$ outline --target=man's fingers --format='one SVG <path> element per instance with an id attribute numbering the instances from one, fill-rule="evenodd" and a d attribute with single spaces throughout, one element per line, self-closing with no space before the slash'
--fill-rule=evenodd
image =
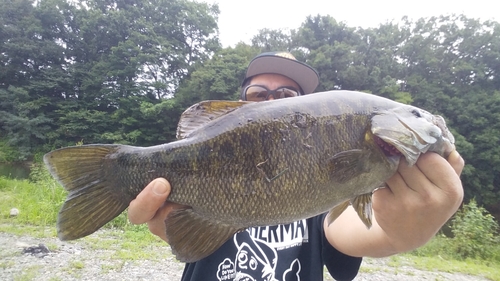
<path id="1" fill-rule="evenodd" d="M 422 181 L 426 180 L 425 177 L 419 169 L 417 165 L 409 166 L 406 160 L 402 157 L 399 164 L 397 172 L 389 179 L 386 182 L 387 185 L 391 190 L 394 195 L 399 197 L 408 195 L 410 191 L 413 192 L 418 192 L 419 185 Z"/>
<path id="2" fill-rule="evenodd" d="M 148 221 L 148 227 L 151 233 L 152 233 L 157 236 L 158 236 L 165 241 L 168 242 L 168 240 L 166 236 L 166 228 L 165 221 L 169 213 L 173 210 L 177 208 L 181 208 L 185 206 L 179 204 L 170 202 L 166 202 L 156 213 L 152 219 Z"/>
<path id="3" fill-rule="evenodd" d="M 462 173 L 464 166 L 464 160 L 455 149 L 448 157 L 448 161 L 458 175 L 459 175 Z"/>
<path id="4" fill-rule="evenodd" d="M 128 213 L 128 217 L 131 223 L 136 224 L 141 224 L 146 222 L 152 219 L 155 215 L 158 210 L 162 207 L 170 193 L 171 188 L 169 182 L 163 178 L 159 178 L 154 180 L 130 203 Z"/>

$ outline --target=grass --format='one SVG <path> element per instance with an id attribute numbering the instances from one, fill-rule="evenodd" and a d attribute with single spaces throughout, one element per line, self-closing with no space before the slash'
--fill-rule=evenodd
<path id="1" fill-rule="evenodd" d="M 70 267 L 77 270 L 82 269 L 86 266 L 85 265 L 84 262 L 77 260 L 76 261 L 72 261 L 70 265 Z"/>
<path id="2" fill-rule="evenodd" d="M 103 255 L 109 260 L 126 260 L 128 261 L 150 259 L 148 260 L 159 260 L 167 257 L 165 256 L 170 254 L 165 244 L 166 243 L 150 233 L 147 226 L 141 225 L 137 226 L 131 225 L 124 230 L 116 228 L 108 228 L 104 236 L 98 234 L 88 236 L 82 239 L 88 247 L 97 251 L 103 251 Z M 156 250 L 158 247 L 165 248 L 165 252 Z"/>
<path id="3" fill-rule="evenodd" d="M 114 271 L 120 271 L 123 267 L 125 265 L 125 261 L 113 261 L 115 262 L 110 262 L 107 264 L 105 264 L 101 265 L 101 272 L 104 274 Z"/>
<path id="4" fill-rule="evenodd" d="M 41 226 L 54 225 L 56 221 L 57 213 L 63 202 L 66 196 L 66 192 L 56 181 L 48 179 L 43 181 L 34 182 L 27 180 L 16 180 L 8 179 L 4 177 L 0 177 L 0 219 L 25 224 L 29 224 Z M 10 219 L 10 210 L 16 207 L 19 211 L 19 215 Z"/>
<path id="5" fill-rule="evenodd" d="M 66 193 L 43 169 L 36 169 L 30 180 L 14 180 L 0 177 L 0 232 L 4 232 L 19 235 L 28 235 L 39 238 L 55 237 L 57 213 L 65 199 Z M 106 272 L 121 269 L 125 261 L 152 260 L 165 259 L 169 251 L 157 251 L 158 247 L 167 248 L 164 242 L 150 233 L 146 225 L 133 225 L 128 222 L 126 211 L 104 227 L 104 235 L 100 232 L 88 236 L 80 240 L 84 242 L 86 247 L 99 251 L 103 258 L 107 259 L 109 263 L 101 267 L 102 272 Z M 392 257 L 389 265 L 395 268 L 394 274 L 398 273 L 397 269 L 403 265 L 408 265 L 423 270 L 466 274 L 484 277 L 494 281 L 500 281 L 500 244 L 493 248 L 494 258 L 486 260 L 482 259 L 461 259 L 454 255 L 449 238 L 438 236 L 425 246 L 413 252 Z M 14 280 L 31 280 L 39 268 L 30 267 L 21 275 L 17 276 Z M 76 260 L 66 269 L 77 275 L 80 270 L 86 266 L 84 262 Z M 10 208 L 17 208 L 20 212 L 17 217 L 9 217 Z M 57 244 L 48 244 L 49 249 L 57 251 Z M 8 268 L 10 264 L 0 262 L 0 268 Z M 372 272 L 373 268 L 361 268 L 361 272 Z"/>
<path id="6" fill-rule="evenodd" d="M 38 273 L 41 267 L 41 265 L 34 265 L 36 266 L 31 266 L 27 267 L 24 269 L 22 274 L 14 277 L 14 281 L 29 281 L 34 280 Z"/>
<path id="7" fill-rule="evenodd" d="M 12 261 L 0 261 L 0 269 L 6 269 L 12 267 L 14 264 L 14 262 Z"/>
<path id="8" fill-rule="evenodd" d="M 451 258 L 444 258 L 441 256 L 418 256 L 408 253 L 391 257 L 391 261 L 389 265 L 396 268 L 403 266 L 411 266 L 417 269 L 428 271 L 455 273 L 460 273 L 475 276 L 480 276 L 495 281 L 500 281 L 500 263 L 488 261 L 472 259 L 464 260 L 459 260 Z"/>

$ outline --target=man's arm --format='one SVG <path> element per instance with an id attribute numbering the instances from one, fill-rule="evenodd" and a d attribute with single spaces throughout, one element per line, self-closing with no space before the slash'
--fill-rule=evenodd
<path id="1" fill-rule="evenodd" d="M 463 199 L 463 188 L 459 177 L 465 162 L 455 150 L 447 160 L 434 153 L 427 153 L 421 156 L 414 167 L 408 167 L 405 161 L 399 164 L 398 172 L 386 182 L 388 187 L 375 191 L 373 197 L 373 205 L 374 215 L 373 226 L 369 229 L 363 224 L 352 207 L 348 208 L 338 219 L 328 226 L 325 219 L 325 234 L 329 242 L 338 250 L 348 255 L 361 257 L 365 256 L 382 257 L 412 250 L 423 245 L 429 241 L 458 209 Z"/>

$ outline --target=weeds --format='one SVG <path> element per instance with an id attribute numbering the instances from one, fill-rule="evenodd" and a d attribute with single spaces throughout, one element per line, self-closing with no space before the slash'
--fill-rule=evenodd
<path id="1" fill-rule="evenodd" d="M 76 261 L 72 261 L 70 265 L 71 267 L 71 268 L 79 270 L 79 269 L 83 269 L 85 266 L 84 262 L 79 260 L 74 260 Z"/>
<path id="2" fill-rule="evenodd" d="M 4 178 L 0 178 L 0 210 L 3 219 L 8 219 L 13 222 L 43 226 L 55 224 L 57 213 L 64 200 L 66 193 L 61 187 L 54 182 L 37 182 L 36 184 L 26 180 L 19 181 L 17 180 L 11 180 Z M 19 209 L 19 215 L 10 219 L 9 217 L 11 207 Z"/>
<path id="3" fill-rule="evenodd" d="M 50 174 L 43 164 L 37 163 L 31 167 L 31 172 L 28 180 L 17 180 L 0 177 L 0 218 L 6 222 L 27 224 L 38 226 L 55 226 L 57 219 L 57 215 L 68 193 L 62 187 Z M 105 227 L 126 229 L 136 227 L 129 223 L 126 212 L 124 212 L 113 220 L 108 223 Z M 10 218 L 9 216 L 11 208 L 17 208 L 20 212 L 18 216 Z"/>
<path id="4" fill-rule="evenodd" d="M 462 259 L 473 258 L 487 260 L 494 259 L 500 263 L 500 249 L 499 245 L 500 241 L 498 234 L 499 226 L 491 214 L 490 214 L 483 208 L 477 205 L 474 199 L 469 204 L 465 205 L 463 209 L 458 212 L 453 219 L 451 228 L 454 235 L 451 246 L 453 251 Z"/>
<path id="5" fill-rule="evenodd" d="M 0 138 L 0 162 L 14 162 L 20 160 L 21 158 L 19 151 L 19 150 L 12 146 L 8 144 L 8 142 L 6 138 Z"/>
<path id="6" fill-rule="evenodd" d="M 419 268 L 426 270 L 437 270 L 447 272 L 458 272 L 475 275 L 481 275 L 492 280 L 500 281 L 500 242 L 498 234 L 498 224 L 487 211 L 473 200 L 467 204 L 453 217 L 450 227 L 454 237 L 448 237 L 443 234 L 438 235 L 424 246 L 410 253 L 413 258 L 414 265 Z"/>
<path id="7" fill-rule="evenodd" d="M 453 237 L 447 237 L 443 234 L 439 234 L 426 245 L 412 252 L 412 254 L 419 256 L 430 256 L 441 257 L 445 259 L 465 260 L 469 259 L 487 261 L 491 261 L 500 265 L 500 240 L 498 234 L 498 224 L 488 212 L 483 208 L 478 206 L 476 202 L 473 200 L 464 206 L 453 218 L 451 222 L 451 230 L 454 235 Z"/>
<path id="8" fill-rule="evenodd" d="M 29 281 L 34 280 L 42 267 L 39 265 L 34 265 L 36 266 L 32 266 L 26 267 L 21 275 L 17 276 L 14 277 L 14 281 Z"/>

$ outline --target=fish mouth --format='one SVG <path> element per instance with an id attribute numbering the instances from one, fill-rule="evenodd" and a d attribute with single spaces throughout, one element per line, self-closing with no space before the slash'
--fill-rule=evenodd
<path id="1" fill-rule="evenodd" d="M 386 142 L 379 137 L 375 135 L 373 135 L 373 137 L 374 141 L 377 145 L 384 153 L 387 157 L 402 156 L 403 154 L 394 146 Z"/>

